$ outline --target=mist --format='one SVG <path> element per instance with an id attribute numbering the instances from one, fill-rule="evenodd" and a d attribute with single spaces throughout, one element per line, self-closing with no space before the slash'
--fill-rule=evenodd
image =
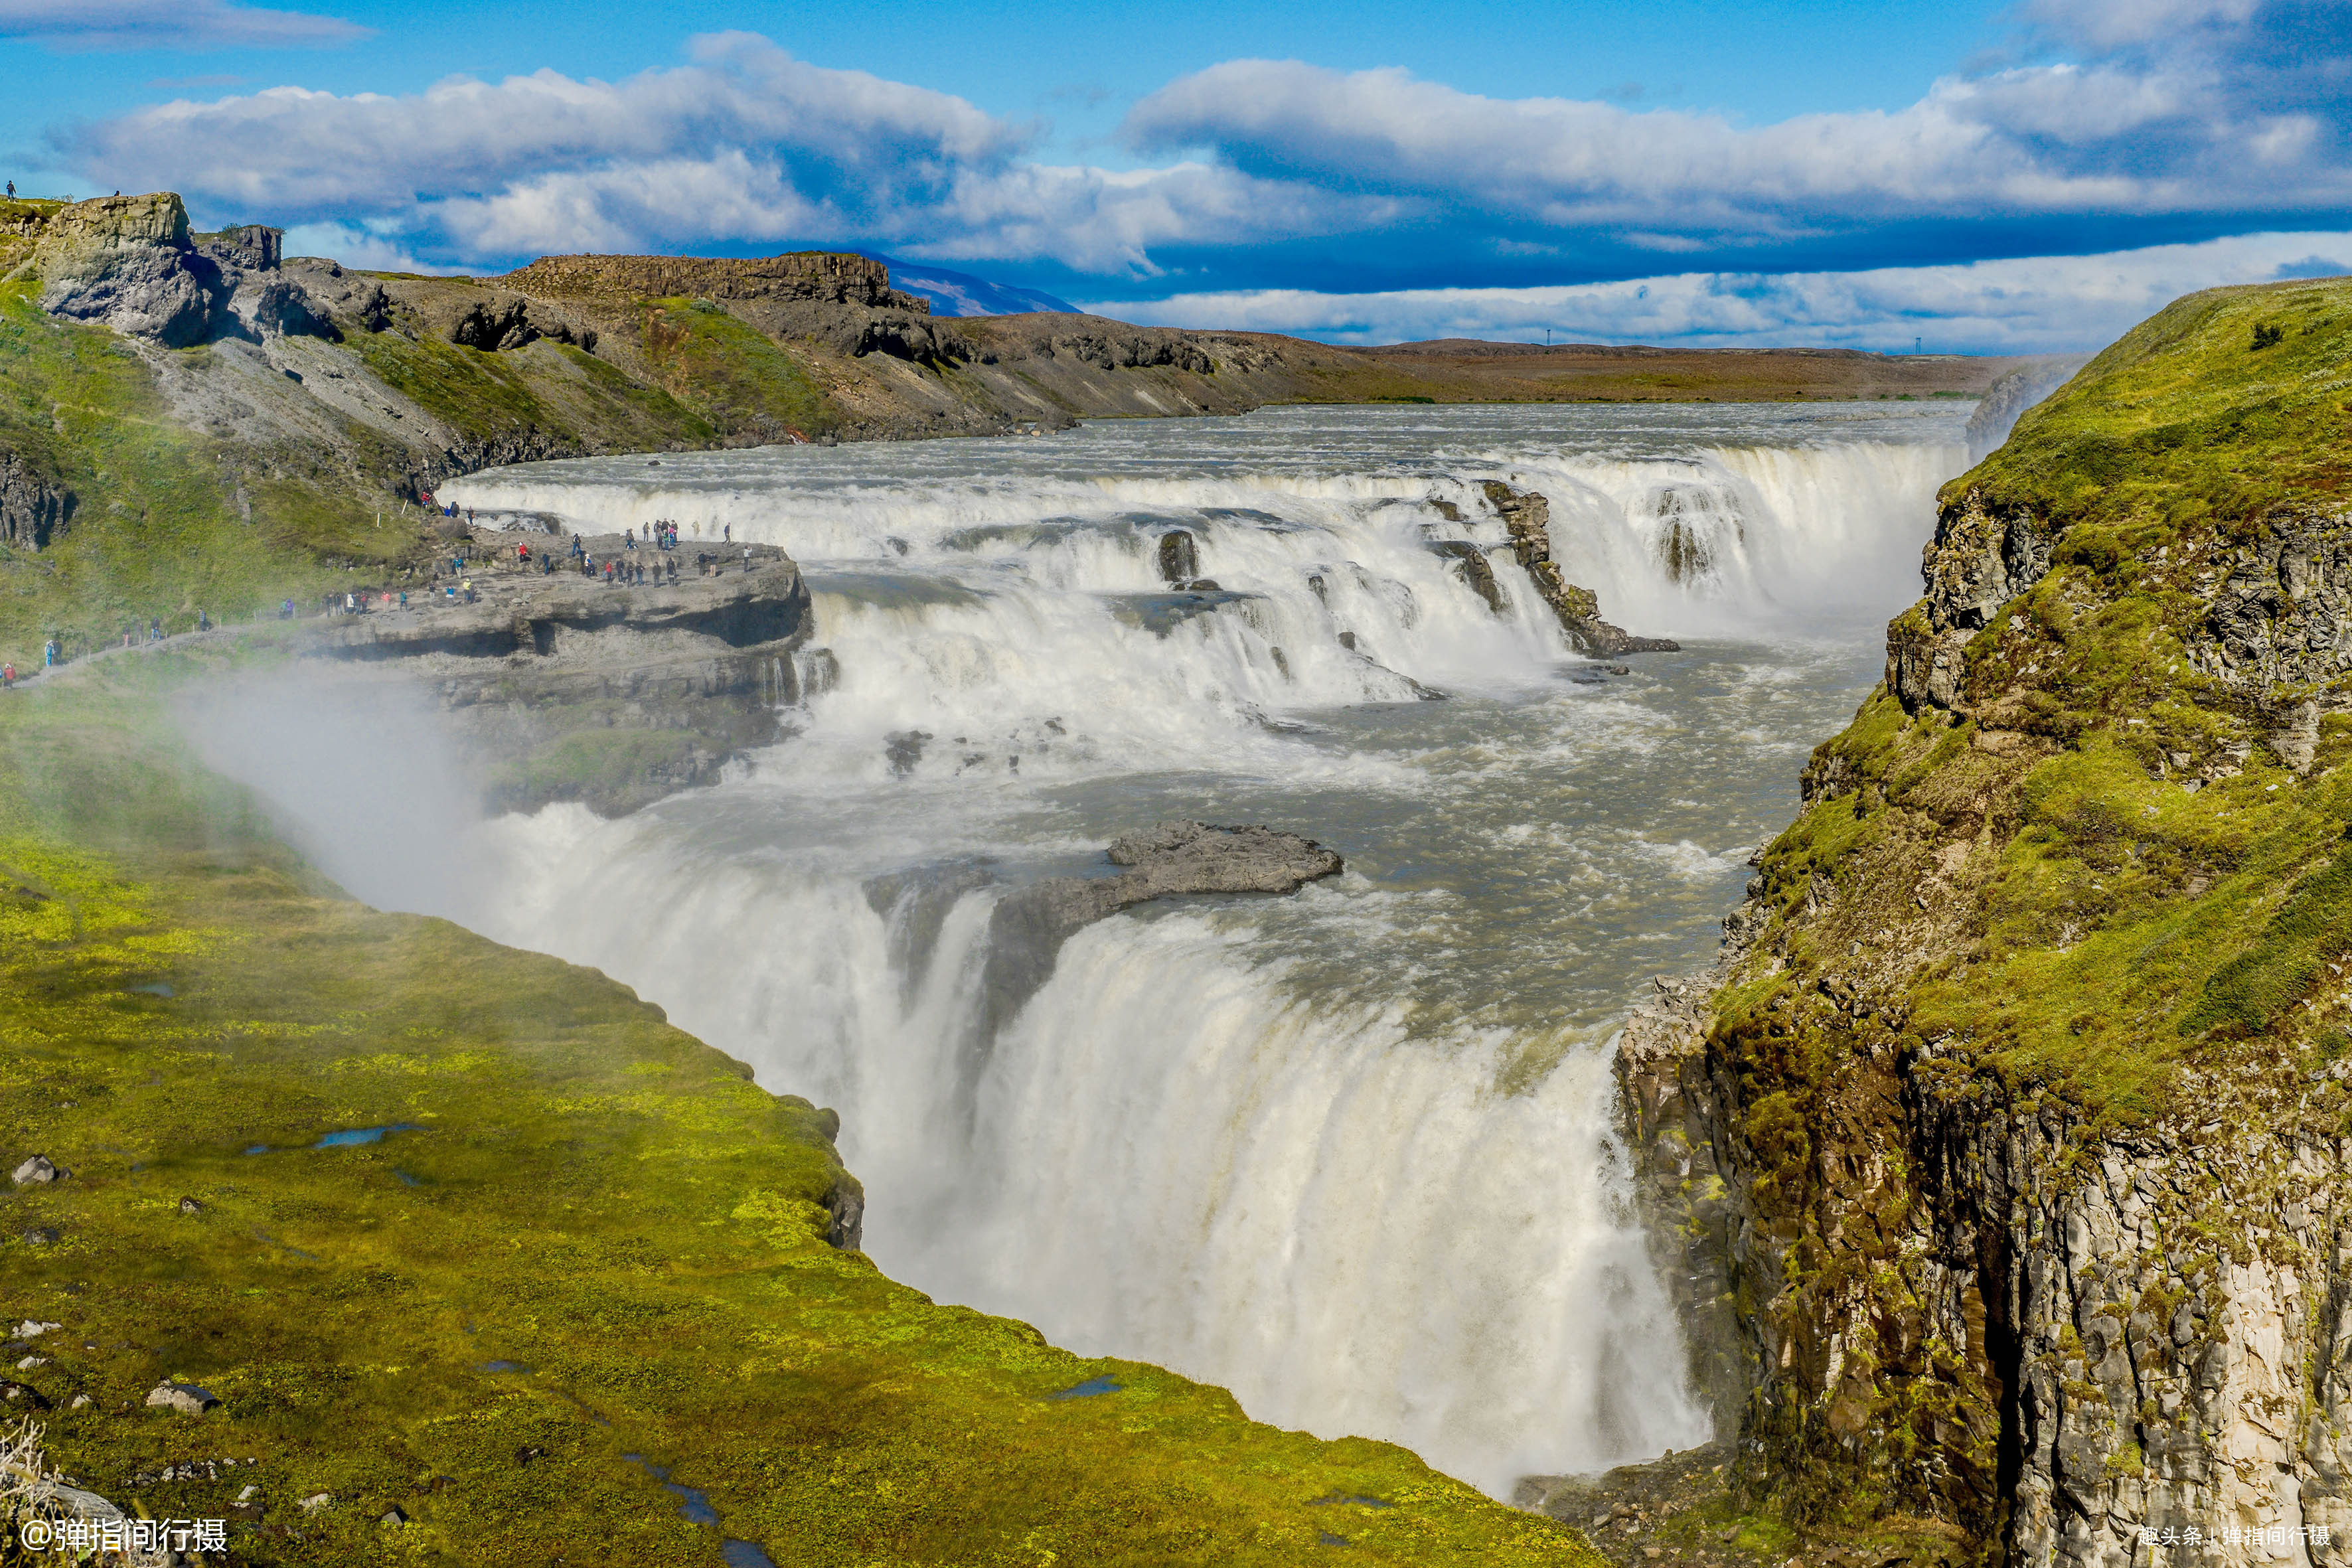
<path id="1" fill-rule="evenodd" d="M 478 780 L 461 754 L 446 717 L 415 684 L 308 667 L 238 678 L 190 693 L 174 717 L 207 766 L 257 792 L 280 834 L 349 894 L 380 909 L 457 919 L 479 860 L 476 835 L 485 819 Z"/>

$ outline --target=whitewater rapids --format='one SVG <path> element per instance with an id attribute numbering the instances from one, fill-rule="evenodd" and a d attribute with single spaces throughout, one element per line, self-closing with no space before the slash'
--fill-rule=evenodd
<path id="1" fill-rule="evenodd" d="M 1646 977 L 1704 963 L 1756 847 L 1788 820 L 1805 750 L 1841 722 L 1874 674 L 1879 627 L 1915 594 L 1936 486 L 1960 468 L 1962 407 L 1813 407 L 1276 410 L 1237 419 L 1100 424 L 1056 438 L 564 460 L 477 475 L 442 494 L 486 516 L 554 513 L 585 532 L 677 521 L 688 552 L 749 540 L 783 546 L 807 572 L 816 616 L 788 738 L 722 784 L 610 823 L 565 806 L 480 827 L 469 878 L 420 901 L 497 937 L 607 970 L 783 1090 L 840 1109 L 845 1158 L 866 1184 L 866 1247 L 886 1270 L 939 1297 L 1025 1319 L 1073 1350 L 1150 1360 L 1230 1388 L 1257 1419 L 1394 1440 L 1501 1496 L 1521 1474 L 1592 1471 L 1706 1439 L 1672 1315 L 1633 1212 L 1605 1047 Z M 1349 871 L 1289 899 L 1145 905 L 1082 931 L 1033 995 L 987 995 L 989 911 L 1009 885 L 1085 869 L 1116 833 L 1169 816 L 1274 825 L 1339 848 Z M 1686 644 L 1618 674 L 1576 658 L 1507 549 L 1479 487 L 1493 478 L 1549 497 L 1554 552 L 1619 625 Z M 1180 531 L 1213 591 L 1173 594 L 1161 571 Z M 1464 546 L 1486 553 L 1505 602 L 1492 609 L 1458 566 Z"/>

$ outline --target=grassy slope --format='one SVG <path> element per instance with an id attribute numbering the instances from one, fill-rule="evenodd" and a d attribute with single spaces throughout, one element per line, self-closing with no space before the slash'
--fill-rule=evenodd
<path id="1" fill-rule="evenodd" d="M 665 299 L 635 301 L 641 355 L 666 390 L 699 409 L 720 430 L 748 433 L 771 443 L 786 439 L 791 430 L 809 438 L 836 429 L 841 416 L 797 359 L 762 333 L 707 301 Z"/>
<path id="2" fill-rule="evenodd" d="M 44 1366 L 14 1374 L 48 1397 L 51 1452 L 83 1482 L 158 1516 L 219 1516 L 244 1485 L 260 1486 L 267 1516 L 236 1533 L 240 1563 L 718 1563 L 720 1542 L 623 1454 L 642 1454 L 709 1496 L 730 1535 L 761 1542 L 777 1563 L 1591 1563 L 1573 1533 L 1489 1502 L 1391 1446 L 1280 1432 L 1244 1421 L 1228 1395 L 1145 1365 L 1068 1356 L 1023 1325 L 933 1303 L 824 1243 L 822 1202 L 838 1173 L 821 1112 L 752 1087 L 737 1067 L 599 974 L 486 942 L 442 921 L 376 913 L 337 898 L 270 839 L 242 796 L 194 769 L 162 732 L 170 683 L 195 672 L 175 659 L 135 687 L 98 683 L 0 699 L 0 1120 L 8 1164 L 38 1149 L 75 1173 L 60 1185 L 0 1195 L 0 1316 L 59 1321 Z M 141 1404 L 164 1375 L 199 1380 L 225 1404 L 199 1420 Z M 257 1459 L 219 1480 L 139 1485 L 133 1475 L 181 1458 Z M 373 1146 L 311 1149 L 328 1131 L 414 1123 Z M 1097 1376 L 1123 1385 L 1096 1398 L 1051 1397 Z M 295 1500 L 323 1490 L 334 1506 L 305 1514 Z M 414 1521 L 402 1530 L 374 1522 L 395 1505 Z"/>
<path id="3" fill-rule="evenodd" d="M 37 471 L 75 491 L 80 503 L 69 529 L 45 552 L 0 551 L 0 656 L 36 668 L 44 636 L 63 632 L 71 654 L 116 639 L 127 626 L 160 616 L 176 628 L 192 623 L 200 606 L 216 617 L 250 613 L 289 593 L 306 595 L 328 578 L 312 552 L 288 553 L 282 542 L 299 530 L 303 511 L 294 495 L 257 498 L 256 524 L 244 524 L 220 466 L 218 445 L 171 421 L 152 374 L 131 348 L 110 333 L 53 320 L 33 303 L 34 285 L 0 285 L 0 447 L 16 451 Z M 344 544 L 339 531 L 324 530 L 329 544 Z"/>
<path id="4" fill-rule="evenodd" d="M 1918 1342 L 1899 1238 L 1916 1201 L 1899 1106 L 2051 1107 L 2092 1148 L 2098 1134 L 2164 1115 L 2312 1117 L 2317 1136 L 2343 1135 L 2348 1118 L 2340 1090 L 2311 1075 L 2352 1042 L 2336 963 L 2352 951 L 2352 722 L 2326 716 L 2313 769 L 2298 778 L 2263 743 L 2273 725 L 2256 694 L 2206 678 L 2188 658 L 2231 552 L 2259 538 L 2268 519 L 2333 514 L 2345 504 L 2352 416 L 2352 280 L 2213 291 L 2180 300 L 2113 346 L 1942 497 L 1948 520 L 1971 506 L 2031 520 L 2054 545 L 2053 568 L 1967 644 L 1963 717 L 1929 710 L 1910 717 L 1884 686 L 1812 760 L 1813 804 L 1763 855 L 1764 935 L 1719 1002 L 1712 1050 L 1731 1085 L 1760 1229 L 1784 1246 L 1780 1332 L 1815 1356 L 1820 1321 L 1845 1323 L 1842 1411 L 1765 1410 L 1762 1435 L 1801 1510 L 1820 1516 L 1909 1507 L 1990 1529 L 1996 1393 L 1979 1379 L 1981 1347 Z M 2257 350 L 2256 325 L 2282 325 L 2284 340 Z M 1904 1370 L 1872 1383 L 1879 1361 Z"/>
<path id="5" fill-rule="evenodd" d="M 700 447 L 717 443 L 725 431 L 659 388 L 641 385 L 607 363 L 572 346 L 544 341 L 521 351 L 489 352 L 455 345 L 422 331 L 414 337 L 388 331 L 351 333 L 345 342 L 383 383 L 404 394 L 469 438 L 488 443 L 536 434 L 566 449 L 657 449 L 675 441 Z"/>
<path id="6" fill-rule="evenodd" d="M 2053 569 L 1968 646 L 1970 724 L 1950 730 L 1937 717 L 1909 721 L 1882 694 L 1828 750 L 1869 785 L 1801 821 L 1767 865 L 1787 900 L 1798 897 L 1797 859 L 1835 877 L 1847 856 L 1885 852 L 1910 816 L 1942 827 L 1970 822 L 1985 836 L 1961 873 L 1981 911 L 1959 950 L 1916 991 L 1916 1030 L 1964 1037 L 2018 1073 L 2059 1086 L 2085 1108 L 2137 1115 L 2161 1101 L 2168 1067 L 2210 1035 L 2231 1039 L 2270 1028 L 2316 984 L 2308 962 L 2289 963 L 2303 983 L 2252 993 L 2221 975 L 2242 952 L 2277 942 L 2316 955 L 2309 909 L 2282 906 L 2281 892 L 2333 857 L 2352 813 L 2352 778 L 2337 773 L 2352 736 L 2340 718 L 2324 724 L 2318 764 L 2301 781 L 2263 745 L 2262 714 L 2189 663 L 2223 552 L 2252 539 L 2268 515 L 2338 508 L 2352 482 L 2352 284 L 2341 280 L 2218 291 L 2180 300 L 2106 351 L 2062 395 L 2029 413 L 2003 449 L 1947 488 L 1944 502 L 2029 513 L 2055 542 Z M 2194 794 L 2181 787 L 2174 758 L 2199 771 L 2251 741 L 2242 771 Z M 1973 729 L 2014 732 L 2034 742 L 2020 758 L 1999 758 L 1969 744 Z M 2257 323 L 2283 325 L 2285 341 L 2259 352 L 2250 345 Z M 2352 922 L 2322 921 L 2336 952 L 2352 939 Z M 2313 896 L 2340 901 L 2332 882 Z"/>

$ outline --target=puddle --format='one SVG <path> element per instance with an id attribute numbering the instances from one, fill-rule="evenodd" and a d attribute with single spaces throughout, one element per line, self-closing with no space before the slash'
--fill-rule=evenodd
<path id="1" fill-rule="evenodd" d="M 269 1152 L 269 1146 L 265 1144 L 257 1144 L 246 1148 L 241 1152 L 247 1155 L 257 1155 Z"/>
<path id="2" fill-rule="evenodd" d="M 699 1524 L 717 1525 L 719 1517 L 709 1503 L 706 1495 L 698 1489 L 669 1481 L 670 1468 L 651 1463 L 637 1454 L 624 1454 L 624 1460 L 637 1467 L 664 1486 L 665 1489 L 682 1500 L 679 1512 L 690 1521 Z"/>
<path id="3" fill-rule="evenodd" d="M 479 1370 L 495 1373 L 530 1374 L 534 1369 L 529 1364 L 507 1360 L 494 1360 L 482 1364 Z"/>
<path id="4" fill-rule="evenodd" d="M 680 1500 L 678 1512 L 691 1523 L 717 1527 L 720 1517 L 701 1490 L 669 1480 L 670 1468 L 654 1464 L 639 1454 L 623 1454 L 623 1459 L 644 1471 Z M 758 1543 L 729 1537 L 721 1542 L 722 1559 L 728 1568 L 776 1568 L 776 1564 Z"/>
<path id="5" fill-rule="evenodd" d="M 368 1128 L 340 1131 L 323 1136 L 310 1147 L 314 1149 L 356 1146 L 382 1142 L 389 1133 L 419 1130 L 419 1124 L 397 1123 Z"/>
<path id="6" fill-rule="evenodd" d="M 1119 1391 L 1125 1386 L 1110 1376 L 1097 1376 L 1046 1396 L 1050 1401 L 1063 1401 L 1089 1398 Z"/>
<path id="7" fill-rule="evenodd" d="M 404 1184 L 411 1187 L 415 1187 L 422 1184 L 420 1179 L 405 1172 L 395 1168 L 392 1173 Z"/>
<path id="8" fill-rule="evenodd" d="M 174 988 L 167 984 L 159 982 L 128 987 L 131 993 L 154 995 L 164 998 L 173 998 L 176 994 Z"/>
<path id="9" fill-rule="evenodd" d="M 1334 1492 L 1327 1496 L 1310 1500 L 1309 1506 L 1328 1506 L 1341 1505 L 1359 1506 L 1378 1509 L 1391 1509 L 1397 1506 L 1393 1501 L 1374 1497 Z"/>

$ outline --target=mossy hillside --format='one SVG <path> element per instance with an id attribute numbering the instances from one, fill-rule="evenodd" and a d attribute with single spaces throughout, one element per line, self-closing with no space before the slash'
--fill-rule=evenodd
<path id="1" fill-rule="evenodd" d="M 74 1173 L 59 1184 L 0 1196 L 0 1311 L 65 1325 L 40 1343 L 47 1363 L 11 1374 L 48 1400 L 51 1454 L 87 1485 L 156 1516 L 222 1516 L 243 1486 L 258 1485 L 267 1512 L 232 1531 L 241 1563 L 719 1563 L 720 1540 L 624 1455 L 640 1454 L 709 1496 L 728 1536 L 758 1542 L 778 1564 L 1327 1562 L 1371 1562 L 1591 1563 L 1574 1533 L 1492 1503 L 1386 1444 L 1319 1441 L 1248 1423 L 1225 1394 L 1140 1364 L 1070 1357 L 1022 1325 L 932 1303 L 824 1243 L 825 1201 L 841 1179 L 823 1112 L 772 1095 L 602 975 L 486 942 L 444 921 L 376 913 L 340 899 L 268 837 L 247 800 L 191 765 L 163 725 L 173 657 L 139 685 L 93 681 L 0 700 L 0 1120 L 13 1161 L 37 1148 Z M 142 1405 L 162 1377 L 196 1380 L 224 1402 L 200 1419 Z M 139 1482 L 173 1460 L 253 1458 L 215 1481 Z M 330 1131 L 400 1126 L 359 1147 L 315 1147 Z M 1090 1397 L 1054 1397 L 1100 1377 L 1120 1386 Z"/>
<path id="2" fill-rule="evenodd" d="M 2220 290 L 2179 301 L 2099 356 L 2052 401 L 2026 414 L 2009 445 L 1945 490 L 1944 504 L 2013 507 L 2037 521 L 2053 543 L 2051 570 L 1969 641 L 1964 710 L 1909 715 L 1883 689 L 1815 759 L 1816 803 L 1764 857 L 1765 880 L 1790 953 L 1811 970 L 1835 970 L 1854 941 L 1908 923 L 1899 910 L 1932 882 L 1939 914 L 1966 913 L 1913 977 L 1914 1030 L 1967 1039 L 1991 1062 L 2063 1089 L 2086 1110 L 2145 1115 L 2160 1101 L 2167 1067 L 2198 1047 L 2272 1029 L 2316 992 L 2318 966 L 2352 942 L 2332 880 L 2298 898 L 2292 889 L 2332 866 L 2352 810 L 2352 788 L 2339 773 L 2352 734 L 2330 715 L 2307 777 L 2289 769 L 2265 742 L 2272 720 L 2253 696 L 2202 672 L 2190 654 L 2231 552 L 2271 516 L 2342 505 L 2352 473 L 2352 279 Z M 1844 914 L 1800 908 L 1817 877 L 1836 887 Z M 2255 326 L 2281 324 L 2279 342 L 2255 349 Z"/>
<path id="3" fill-rule="evenodd" d="M 641 384 L 608 363 L 573 346 L 542 339 L 520 350 L 486 351 L 452 343 L 427 330 L 351 333 L 346 343 L 383 384 L 406 395 L 478 447 L 517 456 L 571 451 L 659 449 L 672 444 L 716 444 L 721 430 L 661 388 Z"/>
<path id="4" fill-rule="evenodd" d="M 328 562 L 405 549 L 406 531 L 377 530 L 355 500 L 286 468 L 247 489 L 251 522 L 236 502 L 236 464 L 226 446 L 173 421 L 149 364 L 134 346 L 109 332 L 51 318 L 37 308 L 33 283 L 0 284 L 0 448 L 16 453 L 33 471 L 73 491 L 79 503 L 68 528 L 43 552 L 0 550 L 0 657 L 36 668 L 42 641 L 61 634 L 68 657 L 119 641 L 123 630 L 159 619 L 174 631 L 192 626 L 200 608 L 215 619 L 253 616 L 284 596 L 306 597 L 343 578 Z M 193 358 L 210 350 L 176 351 Z"/>
<path id="5" fill-rule="evenodd" d="M 1708 1049 L 1729 1102 L 1760 1261 L 1747 1307 L 1790 1358 L 1768 1381 L 1751 1424 L 1792 1514 L 1816 1522 L 1916 1510 L 1993 1540 L 2007 1514 L 1998 1489 L 2000 1383 L 1987 1331 L 1940 1340 L 1928 1305 L 1942 1286 L 1918 1261 L 1920 1214 L 1952 1215 L 1955 1143 L 2023 1116 L 2066 1131 L 2056 1182 L 2078 1180 L 2104 1142 L 2225 1117 L 2258 1119 L 2267 1136 L 2340 1137 L 2352 1123 L 2341 1083 L 2315 1074 L 2347 1042 L 2352 880 L 2343 860 L 2352 809 L 2352 723 L 2325 714 L 2308 769 L 2299 773 L 2277 749 L 2282 707 L 2315 693 L 2210 673 L 2215 591 L 2283 520 L 2328 516 L 2343 506 L 2352 353 L 2352 282 L 2328 279 L 2191 296 L 2137 329 L 2021 421 L 2009 445 L 1943 492 L 1947 527 L 1972 510 L 2027 527 L 2046 547 L 2049 570 L 1968 637 L 1954 707 L 1906 706 L 1883 687 L 1808 765 L 1805 810 L 1761 856 L 1758 940 L 1718 1002 Z M 1897 639 L 1933 633 L 1924 605 L 1896 621 Z"/>
<path id="6" fill-rule="evenodd" d="M 2328 279 L 2209 290 L 2178 300 L 2098 355 L 2057 395 L 2025 413 L 2002 447 L 1946 489 L 1947 501 L 1975 489 L 1990 503 L 2031 509 L 2057 532 L 2096 523 L 2116 531 L 2084 547 L 2130 553 L 2162 546 L 2169 538 L 2218 529 L 2236 533 L 2278 507 L 2304 499 L 2342 499 L 2352 477 L 2352 279 Z M 2259 328 L 2281 333 L 2265 347 L 2254 346 Z"/>
<path id="7" fill-rule="evenodd" d="M 719 429 L 772 443 L 788 439 L 792 431 L 808 438 L 837 429 L 842 416 L 799 361 L 762 333 L 709 300 L 670 298 L 636 301 L 639 352 L 656 382 L 673 395 L 694 407 Z"/>

